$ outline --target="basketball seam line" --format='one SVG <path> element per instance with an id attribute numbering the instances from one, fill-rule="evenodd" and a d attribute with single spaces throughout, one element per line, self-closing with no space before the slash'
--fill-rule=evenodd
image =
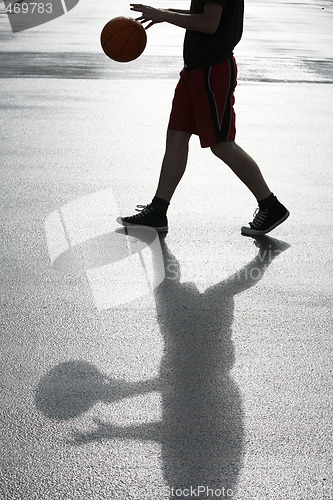
<path id="1" fill-rule="evenodd" d="M 116 35 L 121 32 L 127 29 L 132 29 L 133 27 L 131 24 L 130 26 L 126 26 L 117 30 L 118 31 L 113 32 L 112 35 L 108 37 L 102 45 L 102 47 L 104 47 L 106 43 Z M 135 30 L 132 34 L 140 31 L 136 26 L 134 26 Z"/>
<path id="2" fill-rule="evenodd" d="M 128 44 L 131 37 L 136 34 L 138 30 L 136 29 L 137 30 L 133 31 L 127 39 L 126 42 L 120 50 L 116 56 L 117 57 L 119 57 L 122 52 L 126 47 Z M 138 43 L 138 47 L 140 48 L 140 46 Z"/>

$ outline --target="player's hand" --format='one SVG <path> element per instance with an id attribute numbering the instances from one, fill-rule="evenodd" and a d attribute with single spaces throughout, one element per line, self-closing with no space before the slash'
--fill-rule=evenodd
<path id="1" fill-rule="evenodd" d="M 164 17 L 164 12 L 162 9 L 158 9 L 148 6 L 140 4 L 130 4 L 130 9 L 133 11 L 142 13 L 143 14 L 139 17 L 135 19 L 143 24 L 147 22 L 150 23 L 144 27 L 147 29 L 153 25 L 157 23 L 164 22 L 165 18 Z"/>

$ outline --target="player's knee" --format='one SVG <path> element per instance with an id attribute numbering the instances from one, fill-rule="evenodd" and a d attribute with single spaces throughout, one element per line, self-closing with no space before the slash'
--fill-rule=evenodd
<path id="1" fill-rule="evenodd" d="M 217 143 L 210 148 L 214 155 L 218 157 L 223 160 L 224 158 L 232 152 L 235 143 L 231 141 L 225 141 Z"/>
<path id="2" fill-rule="evenodd" d="M 185 147 L 187 147 L 191 134 L 186 132 L 181 131 L 171 130 L 169 129 L 167 132 L 167 147 L 173 149 L 177 149 Z"/>
<path id="3" fill-rule="evenodd" d="M 226 148 L 225 147 L 226 142 L 220 142 L 215 144 L 210 148 L 213 154 L 218 157 L 221 158 L 224 154 Z"/>

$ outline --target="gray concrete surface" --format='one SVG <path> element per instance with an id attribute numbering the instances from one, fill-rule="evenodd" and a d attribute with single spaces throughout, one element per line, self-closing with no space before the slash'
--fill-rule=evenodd
<path id="1" fill-rule="evenodd" d="M 105 499 L 136 500 L 184 498 L 231 498 L 239 500 L 316 500 L 333 498 L 332 469 L 332 180 L 332 85 L 308 78 L 308 83 L 240 82 L 236 95 L 238 128 L 237 141 L 258 161 L 272 189 L 291 211 L 291 217 L 268 238 L 258 241 L 240 236 L 240 227 L 252 217 L 256 202 L 236 178 L 193 138 L 187 171 L 169 210 L 170 232 L 158 245 L 152 246 L 153 236 L 123 235 L 114 220 L 117 215 L 131 213 L 137 203 L 148 203 L 154 192 L 164 147 L 165 129 L 175 82 L 172 78 L 113 78 L 109 79 L 27 78 L 1 78 L 2 238 L 2 322 L 1 461 L 0 496 L 4 499 Z M 165 280 L 157 287 L 163 255 Z M 289 59 L 290 67 L 297 68 L 297 60 Z"/>

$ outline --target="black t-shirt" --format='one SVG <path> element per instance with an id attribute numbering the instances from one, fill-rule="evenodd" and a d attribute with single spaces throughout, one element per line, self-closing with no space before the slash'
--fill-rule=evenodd
<path id="1" fill-rule="evenodd" d="M 240 40 L 243 30 L 244 0 L 206 0 L 210 2 L 215 3 L 223 6 L 221 20 L 217 30 L 214 34 L 209 34 L 196 31 L 187 30 L 185 35 L 183 53 L 185 70 L 188 70 L 200 67 L 208 67 L 227 59 L 232 55 L 234 48 Z M 190 14 L 196 14 L 203 13 L 205 0 L 191 0 Z"/>

